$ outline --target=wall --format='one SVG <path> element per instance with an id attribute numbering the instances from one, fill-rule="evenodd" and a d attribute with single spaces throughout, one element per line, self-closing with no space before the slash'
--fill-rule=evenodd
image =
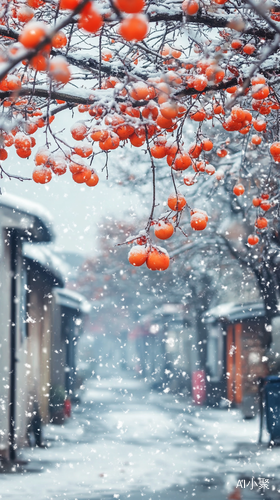
<path id="1" fill-rule="evenodd" d="M 9 394 L 10 378 L 9 374 L 10 368 L 10 298 L 11 291 L 10 274 L 10 249 L 5 243 L 7 236 L 6 230 L 1 227 L 0 232 L 0 300 L 1 304 L 0 313 L 0 379 L 1 381 L 0 388 L 0 454 L 1 454 L 8 458 L 8 443 L 9 421 Z"/>
<path id="2" fill-rule="evenodd" d="M 16 364 L 15 368 L 16 372 L 16 391 L 15 395 L 16 407 L 16 443 L 18 447 L 20 447 L 26 444 L 26 434 L 27 418 L 25 408 L 26 410 L 27 396 L 27 387 L 26 380 L 28 368 L 26 365 L 27 359 L 27 342 L 26 305 L 26 291 L 25 287 L 27 284 L 26 272 L 22 258 L 22 247 L 18 246 L 18 252 L 17 267 L 16 272 L 17 276 L 16 281 L 16 295 L 17 299 L 16 318 Z"/>
<path id="3" fill-rule="evenodd" d="M 30 318 L 28 325 L 28 360 L 29 370 L 27 379 L 28 393 L 28 399 L 27 408 L 30 419 L 37 403 L 43 423 L 49 422 L 49 397 L 51 381 L 50 369 L 51 359 L 52 308 L 53 295 L 52 295 L 53 281 L 46 271 L 34 263 L 29 263 L 28 268 L 28 286 L 29 290 L 28 297 L 28 311 Z"/>
<path id="4" fill-rule="evenodd" d="M 62 320 L 63 318 L 61 308 L 55 301 L 53 301 L 52 308 L 52 317 L 51 340 L 51 351 L 52 353 L 50 367 L 50 371 L 51 387 L 55 388 L 59 386 L 64 387 L 65 385 L 65 362 L 66 358 L 65 349 L 65 338 L 63 337 L 62 324 Z"/>

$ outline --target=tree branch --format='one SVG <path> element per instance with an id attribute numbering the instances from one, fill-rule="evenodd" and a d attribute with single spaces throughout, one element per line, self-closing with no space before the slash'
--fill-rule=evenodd
<path id="1" fill-rule="evenodd" d="M 91 57 L 83 56 L 76 56 L 72 54 L 65 55 L 63 52 L 54 49 L 51 51 L 51 55 L 56 56 L 64 56 L 69 64 L 88 71 L 93 71 L 98 74 L 101 68 L 101 72 L 109 76 L 116 76 L 120 79 L 127 77 L 127 71 L 122 70 L 109 63 L 103 61 L 99 62 L 99 59 Z M 138 71 L 133 69 L 133 73 L 130 77 L 136 77 L 145 80 L 150 76 L 150 74 Z"/>
<path id="2" fill-rule="evenodd" d="M 280 34 L 280 29 L 277 23 L 276 23 L 268 16 L 266 14 L 263 8 L 265 6 L 262 3 L 258 5 L 253 2 L 255 1 L 249 0 L 245 0 L 245 4 L 246 2 L 252 9 L 254 11 L 270 26 L 271 26 L 273 30 Z"/>
<path id="3" fill-rule="evenodd" d="M 264 47 L 263 51 L 259 60 L 250 70 L 241 88 L 237 90 L 234 97 L 226 106 L 227 109 L 233 107 L 238 97 L 239 97 L 244 94 L 246 90 L 250 85 L 250 83 L 251 79 L 257 70 L 260 69 L 261 64 L 267 60 L 271 54 L 273 54 L 279 47 L 280 35 L 277 33 L 273 42 L 270 47 Z"/>
<path id="4" fill-rule="evenodd" d="M 80 12 L 89 1 L 90 0 L 83 0 L 78 5 L 69 15 L 64 17 L 49 31 L 41 42 L 37 45 L 36 49 L 26 50 L 28 49 L 19 50 L 19 54 L 12 58 L 7 63 L 2 65 L 3 67 L 0 73 L 0 81 L 8 74 L 10 70 L 17 66 L 21 61 L 25 59 L 29 60 L 48 44 L 51 43 L 52 39 L 56 33 L 68 25 L 73 18 Z M 6 29 L 6 33 L 14 34 L 18 37 L 17 33 L 13 30 Z M 8 34 L 3 36 L 9 36 Z M 11 37 L 14 38 L 14 36 Z"/>
<path id="5" fill-rule="evenodd" d="M 244 265 L 249 266 L 251 267 L 250 262 L 246 259 L 232 246 L 230 242 L 223 234 L 219 233 L 218 234 L 218 235 L 223 241 L 227 247 L 230 252 L 232 256 Z"/>
<path id="6" fill-rule="evenodd" d="M 229 19 L 225 17 L 221 17 L 199 14 L 195 16 L 189 16 L 185 19 L 187 24 L 192 24 L 196 25 L 200 24 L 208 26 L 210 28 L 228 28 Z M 171 21 L 184 22 L 184 15 L 182 11 L 174 14 L 161 14 L 149 15 L 149 23 L 164 21 L 165 22 L 173 22 Z M 262 38 L 269 39 L 273 39 L 275 35 L 275 31 L 266 28 L 249 26 L 241 33 L 256 36 Z M 274 25 L 271 26 L 274 28 Z"/>
<path id="7" fill-rule="evenodd" d="M 68 90 L 51 90 L 51 93 L 48 88 L 38 87 L 33 88 L 33 87 L 24 86 L 16 93 L 20 96 L 26 96 L 31 95 L 35 97 L 56 99 L 61 100 L 67 101 L 67 103 L 82 104 L 92 104 L 98 101 L 99 103 L 102 98 L 102 93 L 104 94 L 102 99 L 108 97 L 108 100 L 113 98 L 113 92 L 108 92 L 108 88 L 104 91 L 88 90 L 84 89 L 84 97 L 81 93 L 77 88 L 77 93 L 72 92 Z M 0 92 L 0 99 L 14 97 L 14 91 L 9 91 L 7 92 Z M 94 98 L 90 98 L 90 95 L 94 96 Z M 123 98 L 119 100 L 123 100 Z"/>
<path id="8" fill-rule="evenodd" d="M 198 14 L 195 16 L 188 16 L 186 19 L 186 23 L 192 25 L 204 25 L 210 28 L 228 28 L 229 20 L 225 17 L 212 16 L 207 14 Z M 267 39 L 273 39 L 277 30 L 275 23 L 268 18 L 268 16 L 260 15 L 273 29 L 271 30 L 267 28 L 249 26 L 241 33 L 251 35 Z M 181 10 L 174 14 L 167 13 L 165 14 L 147 14 L 150 23 L 167 22 L 184 22 L 185 16 Z M 18 40 L 19 34 L 16 30 L 4 26 L 0 26 L 0 36 L 6 37 Z M 78 20 L 73 18 L 73 14 L 65 26 L 68 24 L 75 24 Z M 259 14 L 253 2 L 246 2 Z M 104 19 L 105 23 L 109 24 L 117 21 L 110 19 Z"/>
<path id="9" fill-rule="evenodd" d="M 198 240 L 181 245 L 173 250 L 169 252 L 169 256 L 172 258 L 178 255 L 180 255 L 184 252 L 189 251 L 193 249 L 197 249 L 202 246 L 204 248 L 207 244 L 208 249 L 210 245 L 214 245 L 218 242 L 214 239 L 206 239 L 204 240 Z"/>
<path id="10" fill-rule="evenodd" d="M 11 28 L 8 28 L 4 26 L 0 26 L 0 36 L 1 36 L 14 39 L 14 40 L 18 40 L 19 34 L 17 31 Z"/>

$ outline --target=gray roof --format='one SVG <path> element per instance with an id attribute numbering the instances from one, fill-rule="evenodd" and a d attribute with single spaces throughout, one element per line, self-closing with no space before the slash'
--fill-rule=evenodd
<path id="1" fill-rule="evenodd" d="M 185 313 L 186 307 L 181 303 L 166 303 L 158 307 L 153 308 L 152 312 L 143 316 L 142 317 L 140 323 L 157 323 L 161 321 L 167 322 L 167 318 L 171 318 L 172 322 L 181 323 L 187 319 Z"/>
<path id="2" fill-rule="evenodd" d="M 85 297 L 77 292 L 68 289 L 62 288 L 55 288 L 53 291 L 57 304 L 72 309 L 76 310 L 84 314 L 88 314 L 91 309 L 91 304 L 87 301 Z"/>
<path id="3" fill-rule="evenodd" d="M 34 202 L 11 194 L 4 193 L 0 195 L 0 215 L 2 219 L 2 223 L 4 227 L 13 228 L 17 229 L 23 238 L 29 241 L 46 242 L 54 241 L 54 234 L 53 230 L 52 219 L 47 209 Z"/>
<path id="4" fill-rule="evenodd" d="M 23 256 L 30 261 L 41 266 L 43 270 L 51 274 L 57 279 L 61 286 L 65 285 L 64 284 L 65 280 L 68 270 L 67 264 L 49 249 L 46 245 L 42 244 L 35 245 L 28 243 L 24 243 L 23 248 Z"/>
<path id="5" fill-rule="evenodd" d="M 216 307 L 209 310 L 205 313 L 203 318 L 205 323 L 213 323 L 219 321 L 233 322 L 238 321 L 252 319 L 252 320 L 266 316 L 265 315 L 265 310 L 263 302 L 259 302 L 255 303 L 247 303 L 241 304 L 229 303 L 221 304 Z"/>

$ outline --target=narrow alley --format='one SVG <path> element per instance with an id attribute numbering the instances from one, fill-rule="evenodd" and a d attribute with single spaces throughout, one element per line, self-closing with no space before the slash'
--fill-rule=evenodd
<path id="1" fill-rule="evenodd" d="M 183 500 L 196 497 L 200 500 L 227 500 L 237 485 L 241 485 L 240 492 L 242 500 L 265 497 L 273 500 L 279 486 L 274 479 L 280 466 L 279 448 L 269 449 L 266 444 L 258 445 L 258 419 L 243 421 L 238 410 L 200 408 L 192 406 L 186 396 L 151 391 L 145 382 L 133 378 L 124 378 L 119 372 L 113 377 L 89 379 L 81 392 L 80 402 L 73 411 L 73 417 L 61 427 L 49 424 L 44 430 L 45 449 L 23 449 L 18 453 L 19 467 L 9 473 L 0 475 L 0 499 L 51 500 L 59 499 L 76 500 L 126 500 Z M 259 478 L 266 478 L 269 489 L 263 490 L 257 485 Z"/>

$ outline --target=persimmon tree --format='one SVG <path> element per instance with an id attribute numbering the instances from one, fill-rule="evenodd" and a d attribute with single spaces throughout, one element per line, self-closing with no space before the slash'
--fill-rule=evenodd
<path id="1" fill-rule="evenodd" d="M 250 249 L 243 244 L 247 239 L 245 234 L 242 242 L 238 241 L 237 232 L 235 236 L 239 246 L 237 247 L 233 234 L 229 242 L 237 253 L 233 256 L 221 237 L 217 236 L 220 217 L 216 214 L 216 210 L 212 209 L 211 222 L 202 235 L 196 233 L 194 238 L 191 232 L 187 239 L 182 233 L 176 238 L 172 238 L 167 242 L 169 255 L 177 257 L 167 271 L 160 276 L 160 272 L 150 273 L 146 266 L 128 269 L 126 265 L 127 246 L 117 246 L 120 238 L 124 240 L 134 234 L 139 222 L 135 216 L 133 225 L 129 222 L 121 222 L 114 219 L 104 218 L 99 228 L 98 239 L 98 254 L 94 257 L 89 257 L 80 268 L 74 289 L 83 293 L 92 304 L 92 315 L 88 327 L 95 334 L 104 333 L 122 338 L 122 333 L 133 332 L 136 328 L 146 328 L 146 318 L 162 304 L 183 304 L 188 322 L 187 329 L 192 346 L 197 352 L 197 360 L 203 368 L 206 362 L 207 345 L 206 341 L 208 332 L 204 319 L 205 313 L 209 308 L 217 306 L 220 302 L 238 300 L 246 302 L 259 300 L 258 286 L 250 267 L 243 262 L 241 267 L 237 255 L 250 258 Z M 217 212 L 222 211 L 224 217 L 229 215 L 239 231 L 238 212 L 230 213 L 230 208 L 226 196 L 224 204 L 219 204 Z M 157 315 L 155 320 L 162 331 L 167 331 L 165 316 Z M 222 191 L 218 196 L 222 199 Z M 225 183 L 220 189 L 225 188 Z"/>
<path id="2" fill-rule="evenodd" d="M 211 214 L 210 222 L 203 234 L 195 234 L 188 230 L 188 224 L 183 224 L 182 228 L 188 232 L 188 238 L 183 242 L 179 237 L 175 247 L 171 249 L 170 256 L 186 258 L 193 271 L 197 266 L 197 275 L 200 267 L 212 270 L 214 265 L 213 260 L 213 252 L 217 255 L 224 280 L 219 277 L 219 282 L 215 295 L 219 296 L 219 289 L 224 289 L 230 284 L 231 295 L 236 285 L 239 287 L 231 297 L 227 297 L 229 301 L 236 299 L 243 301 L 261 298 L 264 304 L 266 324 L 269 331 L 271 327 L 271 320 L 278 312 L 279 288 L 276 275 L 279 255 L 279 240 L 278 207 L 267 198 L 271 192 L 277 192 L 277 179 L 271 178 L 267 186 L 267 192 L 262 194 L 260 198 L 256 196 L 262 185 L 262 176 L 266 169 L 258 169 L 259 153 L 253 149 L 247 151 L 248 158 L 243 158 L 240 149 L 240 141 L 237 137 L 227 147 L 230 158 L 224 157 L 217 172 L 223 179 L 218 181 L 214 179 L 209 183 L 207 192 L 202 182 L 198 181 L 189 191 L 189 203 L 193 203 L 198 197 L 201 206 Z M 259 205 L 263 203 L 262 214 L 266 214 L 266 202 L 270 204 L 270 229 L 251 234 L 252 228 L 256 221 L 256 199 Z M 234 175 L 240 171 L 240 163 L 244 169 L 250 168 L 251 176 L 244 180 L 244 191 L 243 196 L 236 196 L 232 188 Z M 258 171 L 258 177 L 254 178 L 254 171 Z M 250 295 L 246 295 L 246 288 Z M 225 290 L 223 294 L 225 300 Z"/>
<path id="3" fill-rule="evenodd" d="M 180 302 L 187 286 L 182 273 L 180 275 L 177 263 L 172 266 L 159 278 L 159 272 L 150 273 L 145 265 L 141 269 L 127 268 L 126 264 L 127 248 L 123 245 L 118 247 L 119 238 L 125 239 L 135 232 L 135 227 L 138 221 L 134 219 L 134 225 L 130 222 L 119 221 L 112 218 L 104 218 L 99 226 L 97 242 L 97 255 L 88 257 L 79 269 L 78 277 L 74 284 L 76 288 L 93 304 L 92 319 L 94 328 L 99 321 L 105 324 L 104 331 L 118 333 L 122 330 L 135 327 L 141 318 L 150 313 L 151 309 L 160 301 L 168 301 L 168 294 L 172 293 L 172 301 Z M 112 309 L 117 312 L 112 319 Z"/>
<path id="4" fill-rule="evenodd" d="M 121 147 L 126 151 L 138 148 L 149 158 L 152 190 L 151 211 L 146 225 L 127 242 L 134 243 L 129 253 L 129 262 L 136 267 L 146 263 L 150 270 L 163 270 L 169 267 L 169 255 L 154 242 L 172 238 L 174 232 L 182 232 L 182 221 L 187 221 L 191 231 L 205 231 L 209 216 L 200 206 L 200 197 L 190 205 L 187 190 L 198 181 L 206 185 L 213 176 L 218 183 L 224 178 L 224 172 L 216 168 L 228 155 L 228 148 L 232 141 L 240 145 L 239 169 L 229 163 L 227 173 L 234 197 L 254 196 L 255 215 L 248 241 L 250 245 L 257 245 L 261 234 L 269 230 L 269 219 L 278 216 L 278 166 L 280 161 L 279 116 L 280 105 L 278 76 L 280 28 L 280 7 L 265 2 L 217 0 L 186 0 L 182 2 L 162 0 L 60 0 L 28 0 L 24 2 L 12 0 L 2 2 L 0 34 L 1 38 L 0 94 L 1 100 L 0 147 L 1 175 L 14 176 L 9 166 L 9 148 L 14 147 L 18 156 L 25 161 L 34 156 L 35 168 L 32 175 L 34 182 L 44 184 L 50 182 L 53 175 L 61 176 L 69 169 L 75 182 L 94 187 L 98 182 L 98 175 L 94 168 L 96 155 L 103 155 L 105 175 L 116 165 L 114 151 Z M 68 125 L 74 141 L 66 142 L 63 132 L 56 132 L 52 124 L 56 116 L 70 111 L 81 114 Z M 163 160 L 167 163 L 170 188 L 167 200 L 162 200 L 157 171 Z M 36 132 L 40 127 L 45 131 L 45 142 L 36 145 Z M 258 158 L 253 165 L 249 162 L 251 152 Z M 167 210 L 160 207 L 163 201 L 167 202 Z M 132 156 L 131 173 L 136 169 Z M 191 142 L 189 122 L 193 124 Z M 155 241 L 150 236 L 153 225 Z"/>

